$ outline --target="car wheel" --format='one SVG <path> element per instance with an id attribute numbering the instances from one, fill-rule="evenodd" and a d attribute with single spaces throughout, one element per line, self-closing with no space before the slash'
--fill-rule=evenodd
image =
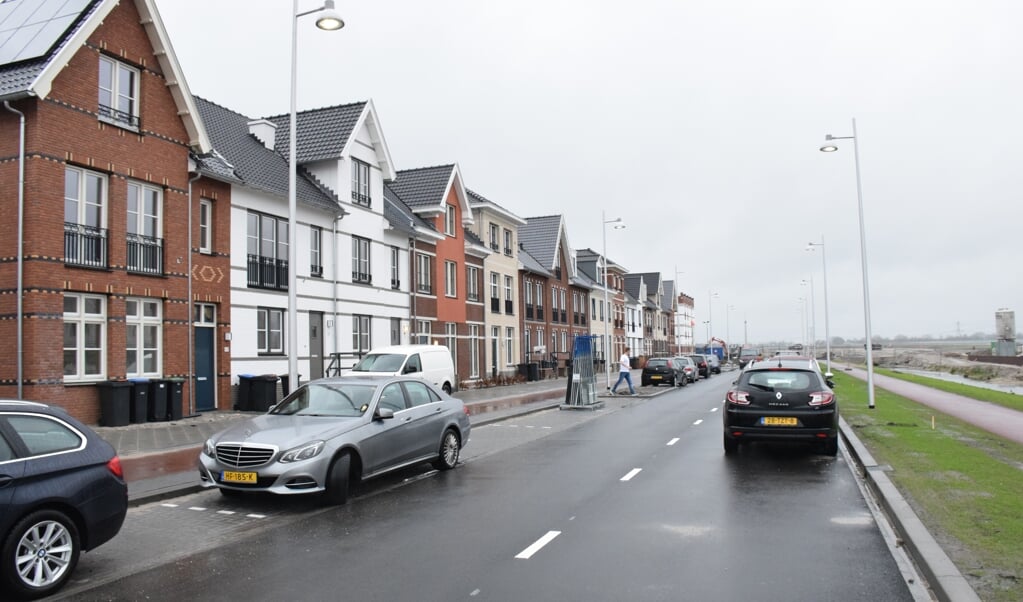
<path id="1" fill-rule="evenodd" d="M 449 470 L 454 468 L 458 461 L 460 453 L 460 441 L 456 432 L 452 429 L 447 429 L 443 435 L 440 447 L 438 459 L 434 461 L 433 466 L 438 470 Z"/>
<path id="2" fill-rule="evenodd" d="M 442 387 L 442 389 L 446 394 L 451 395 L 452 391 L 452 387 L 451 387 L 450 383 L 445 382 Z"/>
<path id="3" fill-rule="evenodd" d="M 40 510 L 25 517 L 16 524 L 5 542 L 0 557 L 0 575 L 14 593 L 21 598 L 37 598 L 46 596 L 60 589 L 70 577 L 79 559 L 81 545 L 77 525 L 67 516 L 58 510 Z"/>
<path id="4" fill-rule="evenodd" d="M 723 443 L 724 451 L 726 455 L 733 455 L 738 451 L 739 445 L 738 441 L 729 437 L 725 434 L 723 437 Z"/>
<path id="5" fill-rule="evenodd" d="M 342 505 L 346 503 L 348 497 L 351 467 L 351 457 L 349 453 L 345 452 L 336 458 L 329 468 L 326 483 L 325 500 L 330 505 Z"/>
<path id="6" fill-rule="evenodd" d="M 837 455 L 838 449 L 838 440 L 836 436 L 827 440 L 823 445 L 822 454 L 833 457 Z"/>

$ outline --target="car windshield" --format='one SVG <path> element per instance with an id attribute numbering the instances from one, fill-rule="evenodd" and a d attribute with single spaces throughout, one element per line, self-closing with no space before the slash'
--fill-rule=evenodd
<path id="1" fill-rule="evenodd" d="M 376 386 L 360 384 L 317 384 L 313 383 L 301 388 L 269 413 L 283 415 L 304 415 L 346 417 L 358 417 L 365 413 L 373 396 Z"/>
<path id="2" fill-rule="evenodd" d="M 401 369 L 403 363 L 406 356 L 403 354 L 392 354 L 383 353 L 379 354 L 369 354 L 356 364 L 352 370 L 356 372 L 381 372 L 394 373 Z"/>
<path id="3" fill-rule="evenodd" d="M 778 390 L 806 390 L 810 388 L 812 382 L 810 373 L 802 371 L 780 371 L 769 370 L 750 373 L 747 381 L 749 385 L 765 390 L 771 391 Z"/>
<path id="4" fill-rule="evenodd" d="M 647 366 L 652 367 L 656 367 L 663 366 L 667 364 L 667 360 L 663 359 L 651 359 L 647 361 Z"/>

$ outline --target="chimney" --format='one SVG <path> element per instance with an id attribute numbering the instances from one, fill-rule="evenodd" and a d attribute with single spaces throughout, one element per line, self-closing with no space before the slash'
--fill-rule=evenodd
<path id="1" fill-rule="evenodd" d="M 249 133 L 262 143 L 267 149 L 274 150 L 275 142 L 275 138 L 277 126 L 273 122 L 263 119 L 259 119 L 248 122 Z"/>

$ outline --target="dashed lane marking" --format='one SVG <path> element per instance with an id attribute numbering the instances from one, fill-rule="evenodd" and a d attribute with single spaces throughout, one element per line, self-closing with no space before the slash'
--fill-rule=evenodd
<path id="1" fill-rule="evenodd" d="M 631 480 L 635 476 L 640 473 L 642 469 L 638 468 L 634 468 L 628 473 L 619 480 L 625 482 Z"/>
<path id="2" fill-rule="evenodd" d="M 549 531 L 543 536 L 531 545 L 515 556 L 516 559 L 528 559 L 562 533 L 559 531 Z"/>
<path id="3" fill-rule="evenodd" d="M 680 440 L 677 436 L 676 438 L 671 439 L 667 444 L 667 446 L 672 446 Z"/>
<path id="4" fill-rule="evenodd" d="M 701 419 L 694 421 L 693 426 L 695 426 L 700 425 L 703 421 L 702 419 Z"/>

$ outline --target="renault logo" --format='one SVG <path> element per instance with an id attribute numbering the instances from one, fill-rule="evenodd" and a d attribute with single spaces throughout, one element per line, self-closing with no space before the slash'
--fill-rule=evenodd
<path id="1" fill-rule="evenodd" d="M 777 398 L 775 399 L 781 400 L 783 396 L 781 392 L 776 392 L 775 397 Z"/>

